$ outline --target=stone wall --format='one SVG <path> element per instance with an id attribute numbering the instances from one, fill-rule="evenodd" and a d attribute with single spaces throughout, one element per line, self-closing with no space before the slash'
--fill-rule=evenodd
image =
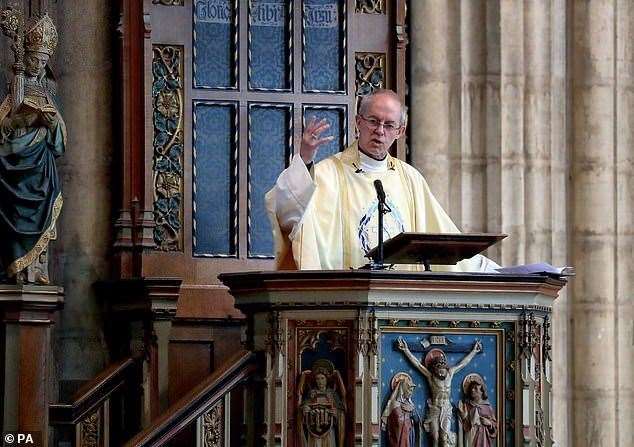
<path id="1" fill-rule="evenodd" d="M 55 356 L 61 388 L 74 388 L 74 384 L 92 378 L 108 364 L 107 351 L 103 338 L 103 313 L 92 288 L 95 281 L 109 278 L 113 223 L 111 208 L 113 204 L 113 155 L 117 149 L 113 126 L 113 95 L 117 94 L 113 87 L 116 74 L 113 68 L 113 45 L 116 41 L 115 26 L 111 2 L 96 0 L 69 1 L 59 0 L 49 4 L 48 9 L 59 30 L 59 46 L 52 63 L 58 80 L 58 97 L 68 131 L 68 148 L 59 165 L 65 203 L 59 226 L 59 239 L 53 246 L 54 269 L 52 275 L 55 282 L 64 286 L 66 292 L 65 305 L 55 329 Z"/>
<path id="2" fill-rule="evenodd" d="M 504 232 L 510 237 L 489 255 L 505 265 L 543 261 L 558 265 L 573 265 L 579 273 L 556 303 L 554 323 L 555 399 L 554 436 L 560 446 L 634 446 L 634 407 L 633 261 L 634 257 L 633 166 L 634 159 L 632 111 L 634 5 L 629 0 L 579 1 L 553 0 L 428 0 L 411 2 L 412 71 L 410 81 L 411 96 L 412 162 L 424 172 L 434 192 L 463 231 Z"/>

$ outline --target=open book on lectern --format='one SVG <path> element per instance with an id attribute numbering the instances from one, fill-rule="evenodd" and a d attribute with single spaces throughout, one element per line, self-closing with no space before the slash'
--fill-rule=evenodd
<path id="1" fill-rule="evenodd" d="M 424 264 L 425 270 L 430 271 L 430 265 L 453 265 L 464 259 L 468 259 L 482 252 L 508 236 L 504 234 L 480 233 L 427 233 L 403 232 L 383 243 L 383 264 Z M 366 256 L 377 262 L 380 246 L 369 251 Z"/>
<path id="2" fill-rule="evenodd" d="M 481 253 L 488 248 L 507 237 L 507 234 L 485 233 L 426 233 L 404 232 L 384 242 L 383 247 L 383 264 L 423 264 L 426 271 L 431 271 L 430 265 L 452 265 Z M 538 274 L 558 276 L 573 276 L 575 272 L 573 267 L 554 267 L 547 263 L 539 263 L 513 266 L 496 269 L 497 273 L 518 275 L 527 274 Z M 380 247 L 376 247 L 368 252 L 367 257 L 375 261 Z"/>

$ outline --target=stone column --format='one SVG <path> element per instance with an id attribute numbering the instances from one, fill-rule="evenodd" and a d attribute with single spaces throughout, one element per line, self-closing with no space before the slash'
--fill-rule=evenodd
<path id="1" fill-rule="evenodd" d="M 465 231 L 505 232 L 510 237 L 499 246 L 489 250 L 489 256 L 505 265 L 543 261 L 566 266 L 569 262 L 569 232 L 568 205 L 570 162 L 568 147 L 566 108 L 566 33 L 568 21 L 566 0 L 475 0 L 459 2 L 411 2 L 411 44 L 413 73 L 411 83 L 412 162 L 426 175 L 432 189 L 455 222 Z M 568 302 L 565 291 L 557 301 L 553 318 L 554 438 L 561 445 L 567 445 L 570 414 L 569 321 Z"/>
<path id="2" fill-rule="evenodd" d="M 59 30 L 59 43 L 57 51 L 52 60 L 58 83 L 58 96 L 62 112 L 68 128 L 68 143 L 65 155 L 59 159 L 64 205 L 58 227 L 59 238 L 52 246 L 53 281 L 66 287 L 66 305 L 55 334 L 58 369 L 57 378 L 64 383 L 73 384 L 93 378 L 108 362 L 102 334 L 102 311 L 92 288 L 94 282 L 110 276 L 110 246 L 112 239 L 112 220 L 111 211 L 113 182 L 111 177 L 113 162 L 112 86 L 114 75 L 111 50 L 114 31 L 112 9 L 115 2 L 96 0 L 73 2 L 61 1 L 48 1 L 48 10 Z"/>
<path id="3" fill-rule="evenodd" d="M 572 160 L 572 256 L 578 275 L 572 284 L 572 338 L 574 346 L 572 354 L 572 378 L 574 415 L 572 445 L 579 447 L 589 446 L 596 447 L 617 445 L 616 421 L 617 365 L 615 350 L 617 341 L 615 327 L 615 262 L 616 258 L 615 235 L 616 212 L 615 169 L 615 123 L 618 117 L 615 101 L 615 1 L 591 1 L 573 2 L 572 19 L 571 56 Z"/>
<path id="4" fill-rule="evenodd" d="M 460 190 L 459 175 L 455 176 L 450 161 L 450 152 L 460 152 L 460 118 L 461 114 L 460 99 L 460 0 L 427 0 L 410 2 L 411 12 L 411 41 L 412 63 L 410 128 L 411 134 L 412 163 L 422 171 L 440 203 L 455 216 L 456 204 L 449 204 L 450 191 L 454 189 Z"/>
<path id="5" fill-rule="evenodd" d="M 525 223 L 526 241 L 525 260 L 531 262 L 552 258 L 551 178 L 551 55 L 551 39 L 550 18 L 551 0 L 536 0 L 525 4 L 525 61 L 526 71 L 524 148 L 526 156 L 525 164 Z"/>
<path id="6" fill-rule="evenodd" d="M 616 398 L 617 426 L 617 446 L 634 445 L 634 371 L 634 183 L 634 3 L 629 0 L 618 0 L 616 6 L 618 13 L 617 17 L 616 44 L 617 59 L 616 64 L 616 109 L 617 117 L 615 162 L 616 166 L 616 272 L 617 276 L 616 297 L 617 377 L 616 390 L 618 390 Z"/>
<path id="7" fill-rule="evenodd" d="M 486 227 L 486 166 L 485 149 L 487 130 L 487 102 L 488 98 L 487 83 L 487 32 L 487 15 L 486 2 L 479 0 L 466 2 L 461 2 L 460 26 L 461 58 L 461 129 L 454 129 L 460 132 L 460 148 L 456 148 L 457 157 L 452 157 L 452 166 L 461 173 L 459 200 L 455 200 L 455 195 L 450 198 L 451 202 L 458 202 L 459 214 L 455 215 L 456 223 L 466 232 L 478 231 Z"/>
<path id="8" fill-rule="evenodd" d="M 509 239 L 503 244 L 500 262 L 505 265 L 511 265 L 523 262 L 525 258 L 526 229 L 525 224 L 525 154 L 524 147 L 525 61 L 524 0 L 500 0 L 501 95 L 501 148 L 500 157 L 501 161 L 500 188 L 501 230 L 509 235 Z"/>
<path id="9" fill-rule="evenodd" d="M 568 136 L 568 111 L 566 71 L 567 47 L 566 43 L 568 20 L 566 8 L 567 0 L 553 0 L 551 4 L 550 28 L 552 37 L 551 53 L 551 109 L 550 113 L 551 145 L 550 173 L 552 242 L 552 265 L 571 265 L 568 242 L 569 212 L 569 205 L 570 146 Z M 565 287 L 555 302 L 553 310 L 552 332 L 553 352 L 553 378 L 552 435 L 558 446 L 572 445 L 570 440 L 571 428 L 571 397 L 569 356 L 571 348 L 570 329 L 570 300 L 569 295 L 570 287 Z"/>

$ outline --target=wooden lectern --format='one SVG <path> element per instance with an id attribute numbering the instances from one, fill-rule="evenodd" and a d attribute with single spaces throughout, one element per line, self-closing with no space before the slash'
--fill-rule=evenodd
<path id="1" fill-rule="evenodd" d="M 264 411 L 264 422 L 258 429 L 267 444 L 298 447 L 310 445 L 347 446 L 432 446 L 434 436 L 440 445 L 468 446 L 475 436 L 485 436 L 492 446 L 553 446 L 552 432 L 551 315 L 553 302 L 565 283 L 564 279 L 535 275 L 350 270 L 346 271 L 303 271 L 230 273 L 219 276 L 235 298 L 235 306 L 245 314 L 248 322 L 247 345 L 267 359 L 261 366 L 263 386 L 254 405 Z"/>

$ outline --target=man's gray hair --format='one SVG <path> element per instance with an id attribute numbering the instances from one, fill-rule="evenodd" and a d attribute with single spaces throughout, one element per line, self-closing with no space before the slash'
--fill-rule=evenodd
<path id="1" fill-rule="evenodd" d="M 387 96 L 392 98 L 396 100 L 399 104 L 401 109 L 400 118 L 400 125 L 407 125 L 408 116 L 407 115 L 407 107 L 402 103 L 400 98 L 394 91 L 387 89 L 376 89 L 371 93 L 365 96 L 361 97 L 358 113 L 364 116 L 366 116 L 369 108 L 374 99 L 378 96 Z"/>

